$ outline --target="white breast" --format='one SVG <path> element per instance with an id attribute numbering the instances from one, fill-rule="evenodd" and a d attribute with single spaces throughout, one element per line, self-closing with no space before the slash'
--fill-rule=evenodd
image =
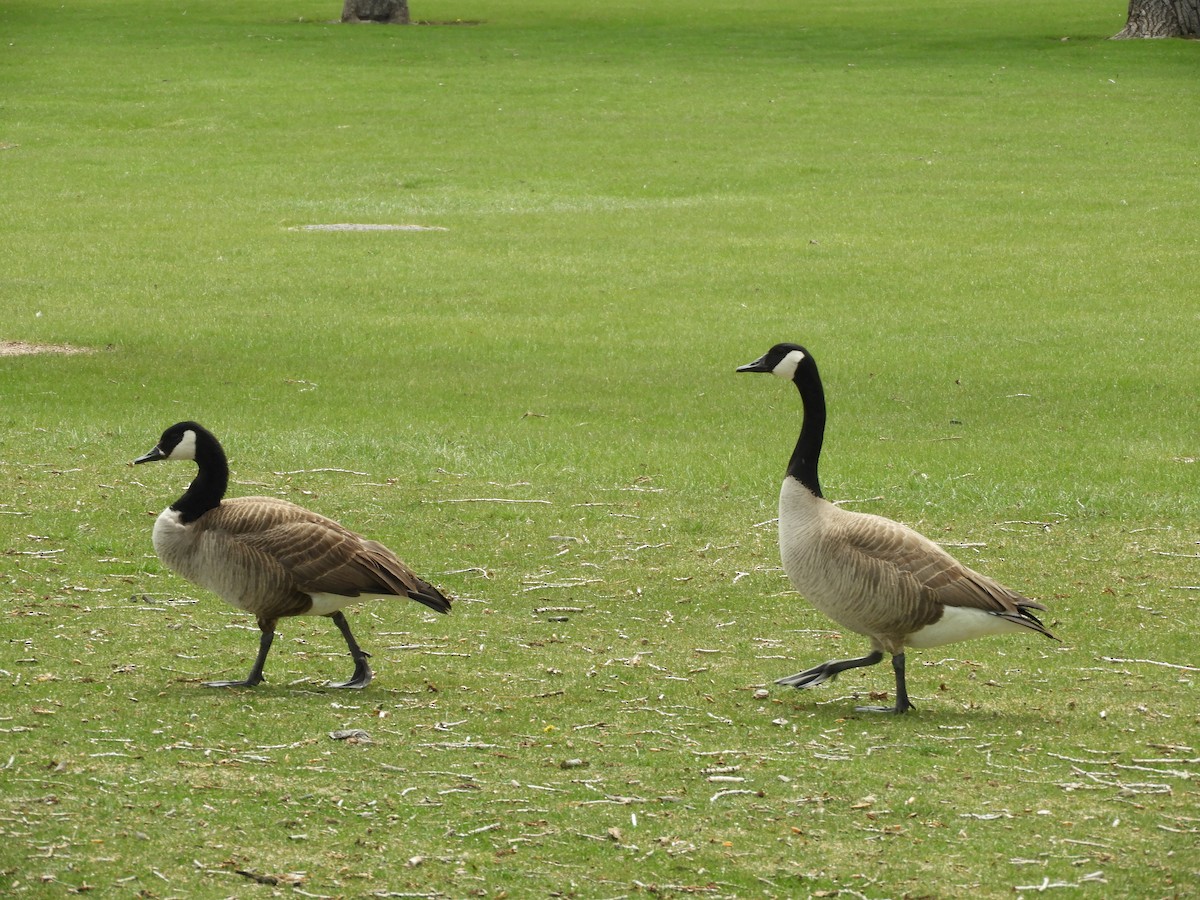
<path id="1" fill-rule="evenodd" d="M 152 542 L 157 555 L 168 568 L 185 579 L 214 593 L 235 607 L 253 613 L 256 607 L 243 595 L 246 589 L 227 559 L 222 559 L 219 552 L 214 553 L 210 536 L 203 531 L 196 532 L 183 522 L 179 512 L 168 507 L 157 517 L 152 534 Z"/>

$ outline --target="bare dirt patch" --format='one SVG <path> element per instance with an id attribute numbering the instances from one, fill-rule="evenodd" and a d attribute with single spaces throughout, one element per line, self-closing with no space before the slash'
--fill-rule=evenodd
<path id="1" fill-rule="evenodd" d="M 45 344 L 8 340 L 0 340 L 0 357 L 45 354 L 71 355 L 86 354 L 94 352 L 91 348 L 79 347 L 63 344 Z"/>

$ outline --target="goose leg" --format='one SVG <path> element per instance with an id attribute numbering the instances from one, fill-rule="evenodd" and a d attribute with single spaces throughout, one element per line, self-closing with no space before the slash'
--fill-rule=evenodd
<path id="1" fill-rule="evenodd" d="M 832 660 L 821 664 L 799 673 L 777 680 L 775 684 L 804 688 L 812 687 L 832 679 L 845 670 L 877 664 L 883 659 L 883 653 L 879 651 L 874 651 L 864 657 L 844 660 Z"/>
<path id="2" fill-rule="evenodd" d="M 203 686 L 216 688 L 235 687 L 254 687 L 263 681 L 263 667 L 275 635 L 275 620 L 259 620 L 258 624 L 261 632 L 259 650 L 255 661 L 249 674 L 246 679 L 239 681 L 221 681 L 205 682 Z"/>
<path id="3" fill-rule="evenodd" d="M 861 706 L 855 709 L 861 712 L 876 712 L 900 714 L 914 708 L 909 699 L 906 688 L 905 669 L 905 653 L 899 653 L 892 656 L 892 662 L 896 680 L 896 703 L 894 707 Z"/>
<path id="4" fill-rule="evenodd" d="M 348 622 L 342 612 L 338 611 L 330 616 L 346 641 L 351 655 L 355 663 L 354 673 L 348 681 L 336 684 L 329 684 L 330 687 L 339 688 L 362 689 L 369 685 L 373 677 L 373 673 L 368 662 L 369 654 L 362 650 L 352 635 Z"/>

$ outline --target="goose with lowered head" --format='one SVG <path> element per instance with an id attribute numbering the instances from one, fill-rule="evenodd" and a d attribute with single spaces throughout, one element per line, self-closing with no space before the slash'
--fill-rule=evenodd
<path id="1" fill-rule="evenodd" d="M 829 661 L 779 680 L 775 683 L 805 689 L 833 679 L 847 669 L 874 665 L 890 654 L 896 682 L 896 701 L 893 707 L 858 707 L 861 711 L 902 713 L 912 708 L 905 679 L 905 649 L 934 647 L 956 641 L 1003 633 L 1036 633 L 1058 640 L 1032 612 L 1046 607 L 961 564 L 937 544 L 908 527 L 887 518 L 842 509 L 824 498 L 817 473 L 824 436 L 826 408 L 822 383 L 812 355 L 800 344 L 780 343 L 754 362 L 738 367 L 737 372 L 770 373 L 796 384 L 803 406 L 802 428 L 786 471 L 779 498 L 779 542 L 784 571 L 797 591 L 819 610 L 842 626 L 871 639 L 871 652 L 863 657 Z"/>
<path id="2" fill-rule="evenodd" d="M 192 460 L 199 472 L 183 495 L 158 516 L 152 534 L 155 551 L 168 568 L 190 581 L 213 592 L 233 606 L 255 615 L 260 632 L 258 655 L 246 680 L 206 682 L 209 687 L 251 687 L 263 681 L 263 669 L 280 617 L 315 615 L 330 617 L 345 639 L 355 666 L 351 679 L 332 687 L 365 688 L 374 677 L 366 653 L 359 647 L 341 610 L 349 604 L 370 599 L 410 598 L 440 613 L 449 613 L 450 601 L 436 588 L 416 575 L 384 545 L 362 537 L 334 521 L 283 499 L 264 497 L 225 498 L 229 472 L 226 456 L 216 437 L 201 425 L 187 420 L 168 427 L 152 450 L 135 460 L 134 464 L 165 460 Z"/>

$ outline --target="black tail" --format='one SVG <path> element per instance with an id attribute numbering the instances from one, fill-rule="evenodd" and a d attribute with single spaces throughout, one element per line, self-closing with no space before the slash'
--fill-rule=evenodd
<path id="1" fill-rule="evenodd" d="M 449 613 L 451 609 L 451 601 L 435 587 L 419 578 L 415 578 L 416 587 L 408 589 L 408 597 L 427 606 L 437 612 L 445 614 Z"/>

